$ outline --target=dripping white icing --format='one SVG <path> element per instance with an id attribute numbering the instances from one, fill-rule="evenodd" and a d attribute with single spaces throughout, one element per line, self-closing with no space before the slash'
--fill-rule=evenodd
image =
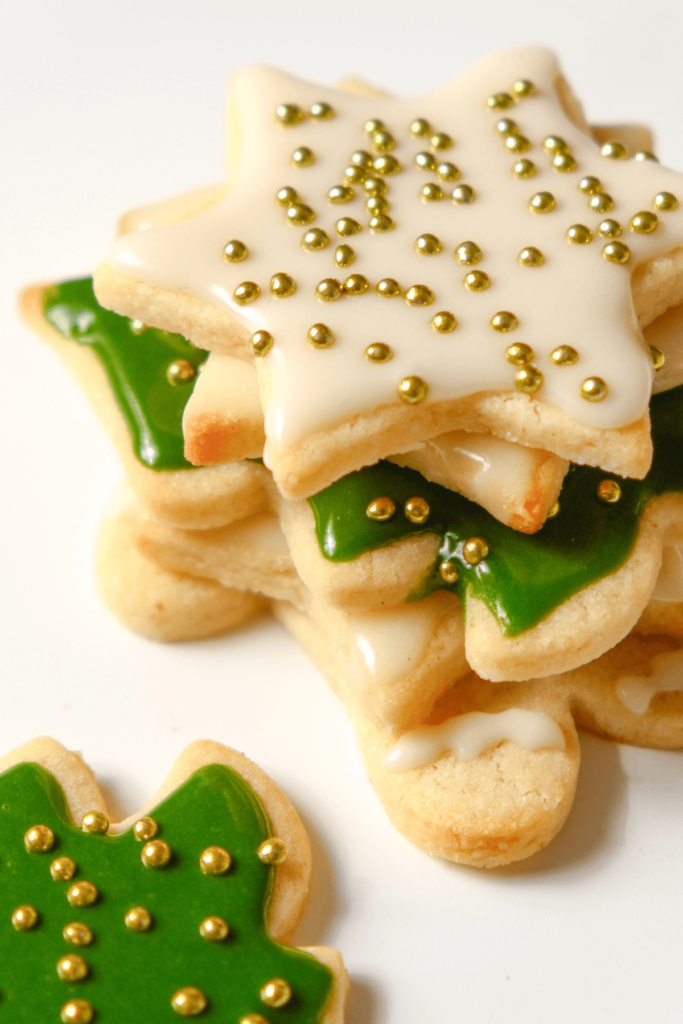
<path id="1" fill-rule="evenodd" d="M 385 768 L 392 771 L 405 771 L 433 763 L 445 752 L 453 752 L 460 760 L 467 761 L 477 758 L 481 753 L 505 741 L 511 741 L 528 750 L 534 751 L 542 748 L 565 749 L 564 735 L 558 724 L 545 713 L 517 708 L 512 708 L 500 713 L 471 712 L 451 718 L 437 726 L 422 726 L 403 735 L 383 759 Z"/>
<path id="2" fill-rule="evenodd" d="M 654 697 L 657 693 L 683 691 L 683 651 L 669 651 L 653 656 L 650 662 L 651 674 L 647 676 L 623 676 L 616 682 L 616 696 L 633 714 L 642 715 L 647 712 Z"/>
<path id="3" fill-rule="evenodd" d="M 683 601 L 683 548 L 679 545 L 672 544 L 664 546 L 662 554 L 662 562 L 659 574 L 653 591 L 650 599 L 665 602 L 676 602 Z"/>

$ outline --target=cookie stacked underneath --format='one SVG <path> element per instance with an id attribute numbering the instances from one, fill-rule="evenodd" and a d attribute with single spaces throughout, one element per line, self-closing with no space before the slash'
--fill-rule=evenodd
<path id="1" fill-rule="evenodd" d="M 681 178 L 656 163 L 642 129 L 589 130 L 549 54 L 525 49 L 488 60 L 439 93 L 415 103 L 310 86 L 274 72 L 246 72 L 233 83 L 228 136 L 229 188 L 209 189 L 126 216 L 121 237 L 94 281 L 77 281 L 26 293 L 26 315 L 76 371 L 117 443 L 129 479 L 103 526 L 98 572 L 104 600 L 130 628 L 160 639 L 189 639 L 232 627 L 269 604 L 312 655 L 349 708 L 373 784 L 397 828 L 429 852 L 464 863 L 493 867 L 525 857 L 549 842 L 569 813 L 579 767 L 575 722 L 624 741 L 674 747 L 683 740 L 683 705 L 677 688 L 678 636 L 683 634 L 683 382 L 678 343 L 683 294 Z M 648 404 L 656 367 L 658 392 Z"/>

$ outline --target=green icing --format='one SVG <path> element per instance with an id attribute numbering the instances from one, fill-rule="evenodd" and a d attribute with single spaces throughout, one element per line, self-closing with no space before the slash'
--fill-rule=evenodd
<path id="1" fill-rule="evenodd" d="M 192 382 L 171 384 L 165 375 L 169 364 L 178 359 L 184 359 L 197 369 L 205 360 L 208 354 L 196 348 L 182 336 L 147 327 L 141 335 L 132 330 L 130 320 L 102 308 L 95 299 L 91 278 L 63 282 L 47 290 L 43 298 L 44 316 L 63 337 L 92 347 L 104 368 L 117 401 L 131 434 L 135 454 L 141 463 L 155 470 L 178 470 L 195 468 L 183 457 L 182 415 L 192 390 Z"/>
<path id="2" fill-rule="evenodd" d="M 331 971 L 308 954 L 280 945 L 269 937 L 263 924 L 274 872 L 256 857 L 259 844 L 270 835 L 269 821 L 259 800 L 237 772 L 216 764 L 199 770 L 152 812 L 162 837 L 174 853 L 166 868 L 144 868 L 140 858 L 142 846 L 130 830 L 119 836 L 85 834 L 74 825 L 61 788 L 53 776 L 38 765 L 21 763 L 0 777 L 0 1019 L 19 1024 L 59 1021 L 62 1006 L 70 999 L 81 998 L 93 1004 L 97 1024 L 165 1023 L 178 1019 L 169 1002 L 178 989 L 192 985 L 204 991 L 209 1003 L 200 1018 L 236 1024 L 248 1013 L 261 1013 L 270 1023 L 313 1024 L 320 1020 L 334 983 Z M 97 886 L 100 896 L 93 906 L 75 909 L 66 900 L 69 883 L 53 880 L 48 869 L 53 857 L 69 855 L 78 865 L 73 881 L 88 880 Z M 205 876 L 197 865 L 201 851 L 210 845 L 221 845 L 233 855 L 232 868 L 223 876 Z M 258 996 L 262 984 L 274 977 L 286 978 L 292 989 L 292 998 L 281 1010 L 265 1007 Z M 60 981 L 55 968 L 59 958 L 70 952 L 81 955 L 90 967 L 88 976 L 77 984 Z M 37 824 L 50 826 L 57 842 L 48 853 L 27 853 L 22 839 L 27 829 Z M 226 919 L 231 931 L 225 942 L 209 943 L 198 934 L 199 923 L 211 914 Z M 72 947 L 61 936 L 64 925 L 81 920 L 95 933 L 92 945 Z M 124 925 L 124 915 L 136 904 L 148 908 L 154 923 L 148 932 L 130 932 Z M 38 924 L 30 931 L 16 932 L 11 923 L 12 911 L 27 903 L 39 912 Z"/>
<path id="3" fill-rule="evenodd" d="M 409 536 L 427 532 L 437 533 L 441 543 L 438 561 L 412 597 L 421 598 L 440 588 L 459 593 L 464 602 L 469 594 L 482 600 L 495 616 L 505 636 L 513 637 L 532 627 L 577 592 L 618 569 L 625 562 L 637 538 L 640 514 L 650 497 L 683 490 L 683 386 L 653 396 L 651 403 L 652 432 L 655 452 L 652 467 L 645 481 L 619 480 L 623 497 L 613 506 L 599 501 L 596 488 L 603 479 L 616 479 L 598 469 L 575 466 L 568 473 L 560 495 L 560 513 L 534 535 L 526 535 L 506 527 L 479 506 L 459 494 L 425 480 L 419 473 L 384 462 L 351 474 L 309 499 L 315 518 L 317 536 L 322 553 L 332 562 L 344 562 Z M 426 525 L 410 524 L 401 511 L 406 500 L 419 495 L 426 499 L 432 512 Z M 393 518 L 383 524 L 369 519 L 365 513 L 366 506 L 378 496 L 390 496 L 398 508 Z M 463 543 L 472 536 L 485 538 L 491 554 L 477 566 L 469 566 L 462 556 Z M 445 558 L 457 564 L 460 580 L 449 588 L 438 575 L 438 564 Z"/>

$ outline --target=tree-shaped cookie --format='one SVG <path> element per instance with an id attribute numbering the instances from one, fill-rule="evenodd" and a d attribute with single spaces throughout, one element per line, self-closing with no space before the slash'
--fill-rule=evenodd
<path id="1" fill-rule="evenodd" d="M 347 979 L 339 953 L 328 948 L 301 950 L 284 945 L 303 910 L 310 869 L 309 843 L 294 809 L 271 781 L 244 757 L 214 743 L 194 743 L 180 758 L 150 811 L 112 828 L 92 776 L 80 759 L 50 740 L 37 740 L 6 757 L 0 767 L 0 861 L 0 928 L 3 956 L 0 965 L 0 1009 L 15 1024 L 43 1022 L 150 1024 L 192 1016 L 233 1024 L 314 1024 L 341 1021 Z"/>

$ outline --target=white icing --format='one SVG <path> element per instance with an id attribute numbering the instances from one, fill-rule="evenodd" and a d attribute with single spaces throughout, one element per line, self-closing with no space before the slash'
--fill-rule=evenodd
<path id="1" fill-rule="evenodd" d="M 351 661 L 360 688 L 389 683 L 413 671 L 425 653 L 441 618 L 449 612 L 460 615 L 459 601 L 450 594 L 438 593 L 420 601 L 407 603 L 394 608 L 382 609 L 365 614 L 354 614 L 347 616 L 350 639 Z"/>
<path id="2" fill-rule="evenodd" d="M 678 602 L 683 601 L 683 548 L 676 544 L 664 545 L 662 556 L 662 562 L 659 574 L 653 591 L 650 599 L 666 602 Z"/>
<path id="3" fill-rule="evenodd" d="M 510 741 L 530 751 L 547 748 L 564 750 L 565 746 L 564 734 L 558 724 L 545 713 L 517 708 L 511 708 L 500 713 L 471 712 L 451 718 L 436 726 L 422 726 L 403 735 L 384 758 L 384 767 L 391 771 L 405 771 L 434 763 L 444 752 L 453 752 L 461 761 L 473 760 L 486 750 L 506 741 Z"/>
<path id="4" fill-rule="evenodd" d="M 683 690 L 683 652 L 678 650 L 661 653 L 652 657 L 650 661 L 650 674 L 646 676 L 623 676 L 616 682 L 616 696 L 633 714 L 642 715 L 647 712 L 655 695 L 662 692 L 673 692 Z"/>
<path id="5" fill-rule="evenodd" d="M 652 366 L 633 313 L 629 273 L 638 260 L 671 250 L 683 240 L 683 209 L 661 214 L 658 229 L 649 235 L 632 235 L 627 226 L 635 212 L 653 209 L 653 195 L 665 189 L 683 197 L 681 176 L 653 162 L 603 158 L 596 142 L 567 118 L 554 91 L 559 71 L 554 57 L 542 49 L 524 49 L 489 57 L 449 85 L 422 99 L 407 101 L 354 95 L 305 83 L 280 72 L 255 67 L 233 78 L 228 136 L 243 143 L 231 160 L 232 191 L 215 208 L 191 221 L 132 234 L 117 241 L 108 259 L 117 272 L 198 297 L 222 308 L 250 331 L 267 328 L 276 340 L 266 360 L 273 382 L 266 409 L 266 434 L 270 441 L 290 445 L 312 432 L 397 400 L 397 384 L 408 375 L 418 375 L 430 384 L 429 401 L 454 399 L 483 391 L 514 389 L 514 369 L 503 356 L 511 341 L 528 343 L 546 380 L 537 396 L 593 428 L 615 428 L 635 421 L 647 410 L 652 380 Z M 404 171 L 387 179 L 395 231 L 371 234 L 360 186 L 352 203 L 330 206 L 325 199 L 330 187 L 340 183 L 352 151 L 372 148 L 362 128 L 368 117 L 381 118 L 394 135 Z M 478 195 L 471 205 L 420 202 L 420 186 L 438 178 L 413 166 L 413 154 L 428 149 L 428 139 L 411 139 L 407 125 L 418 115 L 454 137 L 456 145 L 436 157 L 454 162 Z M 403 286 L 426 283 L 435 293 L 435 304 L 421 310 L 371 292 L 331 303 L 318 302 L 314 290 L 320 279 L 363 273 L 373 285 L 381 278 L 393 277 Z M 593 213 L 577 185 L 582 175 L 597 175 L 616 202 L 609 216 L 621 221 L 633 257 L 626 268 L 603 260 L 597 227 L 604 215 Z M 306 227 L 291 227 L 273 196 L 284 185 L 294 186 L 332 238 L 329 248 L 308 253 L 299 246 Z M 510 172 L 515 159 L 493 127 L 501 116 L 511 116 L 534 145 L 525 155 L 538 165 L 536 177 L 520 181 Z M 492 287 L 479 294 L 462 287 L 467 270 L 454 260 L 453 250 L 465 240 L 475 240 L 485 255 L 476 268 L 489 274 Z M 273 112 L 280 102 L 296 103 L 306 111 L 316 100 L 330 102 L 337 116 L 321 123 L 309 118 L 291 129 L 278 125 Z M 486 96 L 509 88 L 520 76 L 534 82 L 539 93 L 507 111 L 491 112 L 485 105 Z M 555 173 L 541 140 L 555 133 L 566 139 L 579 166 L 575 173 Z M 338 339 L 331 348 L 316 351 L 306 343 L 307 330 L 316 322 L 326 322 Z M 268 286 L 272 274 L 285 271 L 297 280 L 297 294 L 285 299 L 272 298 Z M 609 388 L 607 399 L 593 404 L 580 398 L 581 383 L 589 376 L 603 377 Z M 229 265 L 221 258 L 224 244 L 234 237 L 246 242 L 251 255 L 243 263 Z M 231 297 L 236 286 L 247 279 L 259 283 L 262 297 L 248 306 L 238 306 Z M 460 324 L 454 333 L 441 336 L 430 329 L 431 315 L 445 309 L 454 312 Z M 498 334 L 488 324 L 500 309 L 515 312 L 521 326 L 512 334 Z M 436 234 L 444 250 L 431 258 L 416 254 L 413 243 L 424 231 Z M 537 191 L 551 191 L 557 199 L 554 213 L 530 214 L 528 200 Z M 375 365 L 364 359 L 366 345 L 382 340 L 393 346 L 394 359 Z M 588 245 L 569 245 L 564 238 L 569 225 L 586 223 L 597 237 Z M 573 345 L 581 355 L 576 365 L 556 367 L 548 356 L 560 344 Z M 336 244 L 349 242 L 358 254 L 353 267 L 341 272 L 332 260 Z M 335 220 L 350 215 L 364 225 L 361 233 L 345 240 L 335 236 Z M 520 267 L 517 257 L 522 247 L 538 246 L 547 259 L 541 268 Z M 294 168 L 289 160 L 293 149 L 309 145 L 317 157 L 310 167 Z"/>

